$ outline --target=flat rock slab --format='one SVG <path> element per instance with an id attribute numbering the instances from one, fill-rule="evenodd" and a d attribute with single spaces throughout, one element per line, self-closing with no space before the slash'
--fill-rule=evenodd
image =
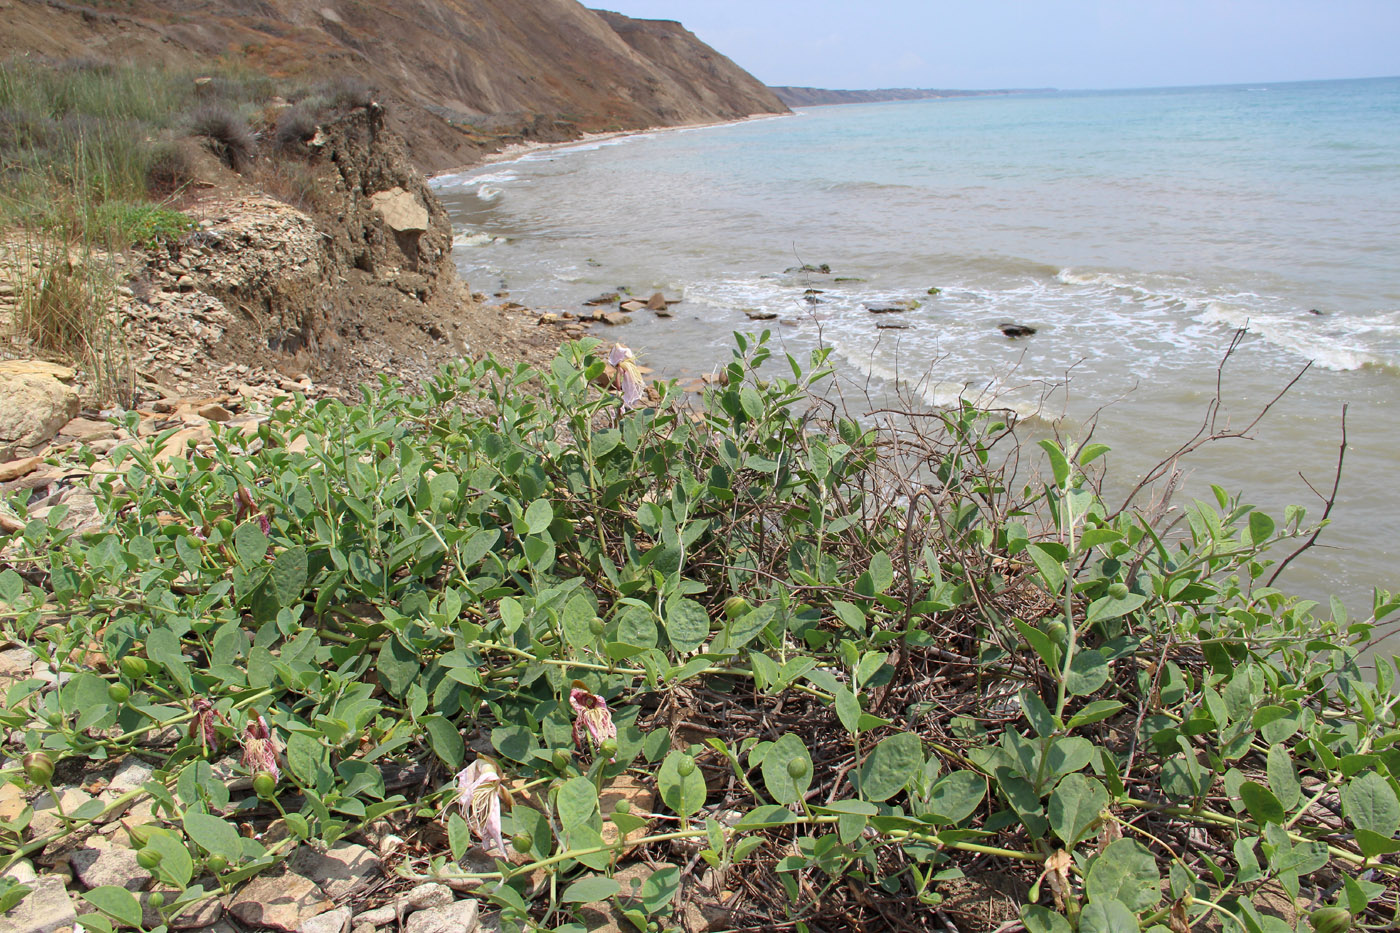
<path id="1" fill-rule="evenodd" d="M 136 853 L 132 849 L 115 846 L 100 837 L 94 837 L 89 844 L 72 852 L 70 856 L 70 863 L 79 881 L 89 889 L 108 885 L 122 887 L 134 892 L 142 890 L 152 879 L 152 875 L 138 864 Z"/>
<path id="2" fill-rule="evenodd" d="M 318 915 L 303 923 L 297 933 L 345 933 L 349 929 L 352 912 L 348 906 L 343 906 Z"/>
<path id="3" fill-rule="evenodd" d="M 405 933 L 474 933 L 479 926 L 477 901 L 473 899 L 465 899 L 446 905 L 417 911 L 409 917 L 404 927 Z"/>
<path id="4" fill-rule="evenodd" d="M 61 929 L 74 927 L 78 917 L 61 878 L 45 876 L 32 883 L 32 890 L 19 905 L 0 916 L 0 929 L 8 933 L 56 933 Z"/>
<path id="5" fill-rule="evenodd" d="M 302 846 L 291 858 L 290 869 L 312 880 L 334 901 L 341 903 L 379 876 L 382 863 L 379 856 L 364 846 L 341 841 L 326 852 L 320 852 L 309 846 Z"/>
<path id="6" fill-rule="evenodd" d="M 429 226 L 429 212 L 416 196 L 399 186 L 388 190 L 375 193 L 370 199 L 374 210 L 391 230 L 401 233 L 425 232 Z"/>
<path id="7" fill-rule="evenodd" d="M 308 920 L 333 908 L 333 904 L 311 880 L 290 870 L 279 876 L 264 876 L 253 879 L 235 896 L 228 909 L 237 920 L 249 926 L 269 928 L 294 933 Z"/>

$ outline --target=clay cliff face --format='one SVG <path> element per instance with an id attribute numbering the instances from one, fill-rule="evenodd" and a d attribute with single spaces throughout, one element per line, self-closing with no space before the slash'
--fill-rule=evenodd
<path id="1" fill-rule="evenodd" d="M 590 11 L 574 0 L 92 0 L 86 5 L 55 0 L 0 0 L 6 27 L 0 34 L 0 55 L 87 56 L 119 60 L 153 60 L 186 67 L 214 61 L 243 65 L 281 77 L 313 79 L 339 75 L 356 75 L 376 89 L 418 167 L 431 173 L 469 163 L 482 153 L 521 140 L 561 141 L 586 132 L 729 120 L 751 114 L 787 112 L 784 104 L 766 87 L 676 23 L 632 20 L 619 14 Z"/>

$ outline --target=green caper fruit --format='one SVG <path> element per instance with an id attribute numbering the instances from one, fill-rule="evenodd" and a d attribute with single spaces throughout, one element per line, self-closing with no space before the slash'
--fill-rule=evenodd
<path id="1" fill-rule="evenodd" d="M 107 692 L 110 700 L 115 703 L 120 705 L 126 703 L 130 696 L 130 690 L 126 685 L 119 683 L 113 683 L 108 688 Z"/>
<path id="2" fill-rule="evenodd" d="M 1344 908 L 1334 906 L 1312 912 L 1308 917 L 1316 933 L 1345 933 L 1351 929 L 1353 922 L 1353 918 L 1350 912 Z"/>
<path id="3" fill-rule="evenodd" d="M 148 897 L 147 903 L 151 908 L 159 910 L 165 903 L 165 895 L 161 892 L 157 891 L 151 893 Z"/>
<path id="4" fill-rule="evenodd" d="M 794 779 L 800 779 L 804 777 L 808 774 L 809 768 L 807 761 L 800 758 L 794 758 L 789 761 L 787 765 L 787 771 L 790 777 Z"/>
<path id="5" fill-rule="evenodd" d="M 688 777 L 696 771 L 696 763 L 692 755 L 681 755 L 677 767 L 678 774 L 682 777 Z"/>
<path id="6" fill-rule="evenodd" d="M 54 772 L 54 763 L 51 757 L 43 752 L 33 752 L 23 758 L 21 764 L 27 778 L 34 784 L 47 786 L 51 782 Z"/>
<path id="7" fill-rule="evenodd" d="M 630 812 L 631 808 L 631 803 L 626 799 L 619 799 L 616 803 L 614 807 L 615 812 L 625 814 Z"/>
<path id="8" fill-rule="evenodd" d="M 1120 582 L 1111 584 L 1108 590 L 1108 595 L 1112 598 L 1118 600 L 1126 598 L 1129 594 L 1129 589 L 1127 585 Z"/>
<path id="9" fill-rule="evenodd" d="M 263 771 L 257 773 L 253 780 L 253 789 L 258 796 L 262 798 L 269 798 L 275 795 L 277 781 L 275 776 L 271 772 Z"/>
<path id="10" fill-rule="evenodd" d="M 515 834 L 511 840 L 512 847 L 519 853 L 526 854 L 530 851 L 533 843 L 533 838 L 531 833 L 523 831 Z"/>
<path id="11" fill-rule="evenodd" d="M 727 599 L 724 604 L 724 610 L 726 617 L 732 620 L 737 618 L 747 613 L 751 609 L 750 605 L 746 599 L 740 596 L 735 596 Z"/>

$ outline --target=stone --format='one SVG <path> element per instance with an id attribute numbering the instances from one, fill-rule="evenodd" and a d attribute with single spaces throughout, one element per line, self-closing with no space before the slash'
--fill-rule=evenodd
<path id="1" fill-rule="evenodd" d="M 200 407 L 196 412 L 199 416 L 208 420 L 208 421 L 221 423 L 228 422 L 233 416 L 232 412 L 220 404 L 211 404 Z"/>
<path id="2" fill-rule="evenodd" d="M 596 315 L 596 319 L 608 325 L 613 326 L 621 325 L 629 323 L 631 319 L 628 315 L 617 312 L 601 312 Z"/>
<path id="3" fill-rule="evenodd" d="M 73 369 L 33 360 L 0 361 L 0 461 L 14 460 L 52 439 L 64 425 L 77 416 L 81 403 L 78 391 L 70 382 L 74 376 Z"/>
<path id="4" fill-rule="evenodd" d="M 117 846 L 99 836 L 94 836 L 84 847 L 76 849 L 70 854 L 70 864 L 78 880 L 88 889 L 109 885 L 123 887 L 133 892 L 143 890 L 152 879 L 152 875 L 138 864 L 135 851 Z"/>
<path id="5" fill-rule="evenodd" d="M 31 456 L 0 464 L 0 483 L 9 482 L 27 475 L 31 473 L 43 463 L 43 458 L 39 456 Z"/>
<path id="6" fill-rule="evenodd" d="M 663 293 L 658 291 L 654 293 L 647 299 L 646 308 L 653 311 L 662 311 L 666 310 L 668 303 Z"/>
<path id="7" fill-rule="evenodd" d="M 405 933 L 474 933 L 478 925 L 478 905 L 475 899 L 468 898 L 450 904 L 417 911 L 408 918 L 404 928 Z"/>
<path id="8" fill-rule="evenodd" d="M 11 822 L 19 817 L 28 805 L 23 789 L 12 783 L 6 783 L 0 786 L 0 821 Z"/>
<path id="9" fill-rule="evenodd" d="M 381 872 L 382 860 L 367 847 L 349 842 L 340 842 L 325 852 L 319 852 L 310 846 L 302 846 L 292 856 L 289 866 L 292 870 L 311 879 L 333 900 L 341 903 L 371 883 Z"/>
<path id="10" fill-rule="evenodd" d="M 1037 332 L 1036 328 L 1030 326 L 1011 323 L 1003 323 L 998 325 L 999 330 L 1008 338 L 1019 338 L 1033 335 Z"/>
<path id="11" fill-rule="evenodd" d="M 29 831 L 31 838 L 37 839 L 51 834 L 62 826 L 62 822 L 55 807 L 55 802 L 51 793 L 46 792 L 34 801 L 35 814 L 30 824 Z M 75 787 L 60 788 L 59 798 L 65 814 L 70 814 L 93 798 Z"/>
<path id="12" fill-rule="evenodd" d="M 427 231 L 429 224 L 429 212 L 416 196 L 400 187 L 394 188 L 376 193 L 370 198 L 373 209 L 390 229 L 398 233 L 421 233 Z"/>
<path id="13" fill-rule="evenodd" d="M 609 292 L 590 299 L 582 303 L 586 306 L 602 306 L 612 304 L 621 300 L 619 292 Z"/>
<path id="14" fill-rule="evenodd" d="M 747 308 L 741 310 L 751 320 L 771 320 L 778 317 L 778 313 L 773 311 Z"/>
<path id="15" fill-rule="evenodd" d="M 90 443 L 94 441 L 115 437 L 115 429 L 108 422 L 79 417 L 71 420 L 60 429 L 59 434 L 65 437 L 69 437 L 83 443 Z"/>
<path id="16" fill-rule="evenodd" d="M 333 905 L 312 881 L 294 872 L 288 871 L 278 876 L 260 876 L 250 881 L 234 898 L 227 908 L 235 919 L 246 925 L 269 928 L 294 933 L 308 920 L 331 909 Z"/>
<path id="17" fill-rule="evenodd" d="M 874 302 L 865 304 L 866 309 L 871 313 L 877 314 L 900 313 L 916 309 L 919 305 L 918 301 L 908 300 L 886 302 Z"/>
<path id="18" fill-rule="evenodd" d="M 619 305 L 619 309 L 624 312 L 635 312 L 646 308 L 647 304 L 638 300 L 623 301 Z"/>
<path id="19" fill-rule="evenodd" d="M 36 881 L 38 876 L 31 862 L 26 859 L 22 859 L 12 865 L 2 873 L 0 873 L 0 877 L 9 878 L 21 884 L 31 884 Z"/>
<path id="20" fill-rule="evenodd" d="M 114 774 L 106 790 L 119 794 L 140 788 L 144 784 L 154 778 L 155 772 L 154 767 L 136 757 L 132 756 L 126 759 Z"/>
<path id="21" fill-rule="evenodd" d="M 0 916 L 0 929 L 8 933 L 56 933 L 60 930 L 73 927 L 77 921 L 77 915 L 62 878 L 54 876 L 44 876 L 31 883 L 32 890 L 19 905 Z"/>
<path id="22" fill-rule="evenodd" d="M 345 933 L 349 928 L 352 912 L 348 906 L 342 906 L 326 912 L 308 920 L 300 927 L 298 933 Z"/>
<path id="23" fill-rule="evenodd" d="M 876 325 L 878 330 L 901 330 L 908 329 L 909 325 L 905 323 L 887 322 L 881 322 Z"/>
<path id="24" fill-rule="evenodd" d="M 446 885 L 436 882 L 427 882 L 410 889 L 397 903 L 406 912 L 443 906 L 454 901 L 454 894 Z"/>

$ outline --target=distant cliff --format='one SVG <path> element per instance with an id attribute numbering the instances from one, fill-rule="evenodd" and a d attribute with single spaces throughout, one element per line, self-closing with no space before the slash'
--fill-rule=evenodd
<path id="1" fill-rule="evenodd" d="M 782 113 L 788 108 L 758 81 L 675 22 L 636 21 L 615 13 L 590 11 L 575 0 L 90 0 L 85 4 L 53 0 L 0 0 L 6 24 L 0 35 L 0 60 L 13 55 L 155 61 L 186 68 L 206 62 L 252 68 L 282 79 L 309 80 L 352 75 L 375 88 L 419 168 L 434 172 L 471 162 L 482 153 L 521 140 L 560 141 L 587 132 L 730 120 L 756 113 Z"/>
<path id="2" fill-rule="evenodd" d="M 789 107 L 819 106 L 824 105 L 983 96 L 1022 94 L 1054 91 L 1054 88 L 976 90 L 899 88 L 864 90 L 837 90 L 803 87 L 782 86 L 770 88 L 781 101 Z"/>

